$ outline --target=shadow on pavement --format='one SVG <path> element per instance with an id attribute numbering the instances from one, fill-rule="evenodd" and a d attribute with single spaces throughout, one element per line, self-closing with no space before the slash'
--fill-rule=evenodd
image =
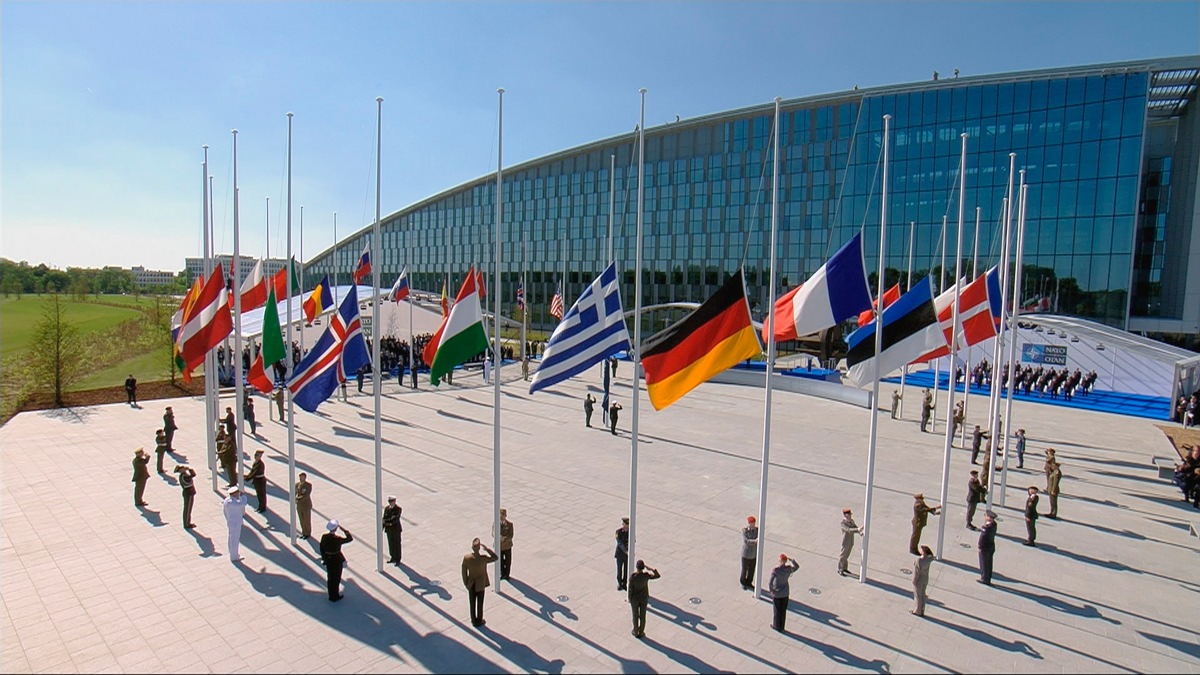
<path id="1" fill-rule="evenodd" d="M 199 533 L 196 528 L 184 530 L 194 538 L 201 552 L 199 556 L 203 558 L 219 557 L 222 555 L 216 552 L 212 539 Z"/>
<path id="2" fill-rule="evenodd" d="M 821 653 L 834 662 L 858 670 L 879 673 L 890 673 L 890 664 L 880 659 L 873 659 L 869 660 L 852 654 L 837 646 L 820 642 L 798 634 L 787 632 L 782 635 L 802 643 Z"/>
<path id="3" fill-rule="evenodd" d="M 810 619 L 875 645 L 889 651 L 902 654 L 915 661 L 925 664 L 929 667 L 949 671 L 950 669 L 939 663 L 886 643 L 850 629 L 851 624 L 839 618 L 839 615 L 801 603 L 793 599 L 789 605 L 788 611 Z M 771 598 L 763 598 L 764 604 L 771 604 Z M 873 664 L 878 662 L 874 660 L 866 662 Z M 769 618 L 769 614 L 764 614 L 764 618 Z M 835 655 L 830 655 L 831 659 L 836 659 Z"/>
<path id="4" fill-rule="evenodd" d="M 577 621 L 578 617 L 567 607 L 524 582 L 510 577 L 507 581 L 527 598 L 539 605 L 539 615 L 549 621 L 553 621 L 556 613 L 561 615 L 566 620 Z"/>
<path id="5" fill-rule="evenodd" d="M 485 625 L 478 628 L 479 632 L 495 643 L 498 651 L 508 659 L 518 664 L 528 672 L 537 673 L 562 673 L 566 662 L 561 659 L 547 660 L 527 645 L 510 639 Z"/>
<path id="6" fill-rule="evenodd" d="M 144 507 L 138 507 L 141 515 L 152 527 L 163 527 L 166 523 L 161 518 L 159 511 L 151 510 L 143 506 Z"/>
<path id="7" fill-rule="evenodd" d="M 716 625 L 705 620 L 703 616 L 683 609 L 666 601 L 651 597 L 647 614 L 653 614 L 667 619 L 676 624 L 725 648 L 740 654 L 767 667 L 788 673 L 790 669 L 766 659 L 739 646 L 715 636 L 717 629 Z M 712 670 L 711 665 L 697 671 Z M 665 646 L 661 651 L 667 654 Z M 651 624 L 647 621 L 648 629 Z"/>
<path id="8" fill-rule="evenodd" d="M 728 673 L 733 672 L 721 670 L 693 655 L 674 648 L 657 641 L 650 637 L 644 636 L 641 641 L 652 649 L 658 651 L 690 671 L 698 673 Z"/>
<path id="9" fill-rule="evenodd" d="M 1010 642 L 999 638 L 984 631 L 952 623 L 933 616 L 925 615 L 924 620 L 937 624 L 990 646 L 1028 656 L 1040 660 L 1044 659 L 1040 653 L 1026 642 L 1017 640 Z"/>
<path id="10" fill-rule="evenodd" d="M 1200 646 L 1193 642 L 1149 633 L 1139 630 L 1137 632 L 1142 636 L 1150 640 L 1170 647 L 1194 659 L 1200 659 Z"/>

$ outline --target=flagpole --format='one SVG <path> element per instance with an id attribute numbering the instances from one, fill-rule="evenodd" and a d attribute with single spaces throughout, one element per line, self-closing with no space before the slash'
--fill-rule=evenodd
<path id="1" fill-rule="evenodd" d="M 939 279 L 938 290 L 935 298 L 945 291 L 945 269 L 947 225 L 947 216 L 944 214 L 941 232 L 941 261 L 939 273 Z M 936 425 L 938 416 L 937 412 L 940 386 L 941 364 L 941 357 L 934 359 L 935 371 L 935 376 L 933 390 L 933 408 L 931 416 L 932 431 L 936 434 Z"/>
<path id="2" fill-rule="evenodd" d="M 520 356 L 523 365 L 526 354 L 527 333 L 526 324 L 528 300 L 524 294 L 528 292 L 525 285 L 526 277 L 527 255 L 527 246 L 528 242 L 527 238 L 523 238 L 521 275 L 520 286 L 522 292 L 521 323 L 521 335 Z M 497 368 L 497 377 L 500 372 Z"/>
<path id="3" fill-rule="evenodd" d="M 494 305 L 493 328 L 495 339 L 492 356 L 494 365 L 493 400 L 493 519 L 494 551 L 501 551 L 501 525 L 500 520 L 501 498 L 501 450 L 500 363 L 499 352 L 501 293 L 499 287 L 499 278 L 502 252 L 501 237 L 503 218 L 502 168 L 503 134 L 503 88 L 498 88 L 498 133 L 497 148 L 495 250 L 495 278 L 493 282 L 493 301 Z M 495 592 L 500 593 L 502 582 L 499 559 L 496 563 L 496 581 Z"/>
<path id="4" fill-rule="evenodd" d="M 1009 287 L 1008 280 L 1012 213 L 1013 203 L 1013 182 L 1015 174 L 1015 152 L 1011 152 L 1009 156 L 1010 160 L 1007 194 L 1004 200 L 1004 215 L 1002 231 L 1003 240 L 1001 248 L 1001 321 L 995 343 L 991 392 L 990 421 L 989 427 L 991 444 L 988 456 L 987 477 L 987 488 L 993 491 L 992 500 L 998 499 L 998 506 L 1005 506 L 1005 494 L 996 495 L 994 489 L 994 471 L 996 454 L 1000 440 L 996 433 L 1006 433 L 999 418 L 1000 404 L 999 392 L 1003 377 L 1000 362 L 1003 356 L 1003 347 L 1006 328 L 1006 322 L 1003 316 L 1007 308 Z"/>
<path id="5" fill-rule="evenodd" d="M 640 123 L 638 129 L 638 167 L 636 233 L 635 299 L 633 353 L 633 384 L 631 406 L 631 448 L 630 479 L 630 521 L 628 555 L 629 561 L 636 561 L 637 493 L 639 406 L 641 379 L 641 342 L 642 268 L 643 260 L 642 241 L 644 193 L 643 175 L 644 171 L 644 129 L 646 88 L 640 88 Z"/>
<path id="6" fill-rule="evenodd" d="M 287 245 L 285 281 L 286 288 L 287 342 L 285 350 L 285 362 L 289 376 L 292 371 L 293 322 L 292 317 L 292 267 L 291 263 L 292 253 L 292 225 L 291 221 L 292 197 L 292 129 L 293 113 L 288 112 L 287 175 L 287 197 L 286 220 L 287 230 L 286 239 Z M 290 507 L 289 511 L 291 544 L 295 547 L 297 540 L 297 518 L 295 484 L 296 479 L 294 409 L 290 388 L 287 395 L 288 403 L 288 418 L 287 423 L 288 437 L 289 487 Z"/>
<path id="7" fill-rule="evenodd" d="M 204 384 L 205 396 L 205 445 L 207 453 L 207 460 L 210 471 L 213 491 L 217 492 L 218 486 L 214 425 L 213 402 L 215 398 L 215 390 L 213 386 L 216 367 L 214 355 L 210 349 L 205 355 L 205 380 Z M 209 204 L 208 146 L 204 144 L 203 179 L 203 221 L 202 225 L 203 235 L 204 276 L 206 280 L 211 274 L 211 244 L 209 234 L 210 209 Z"/>
<path id="8" fill-rule="evenodd" d="M 304 206 L 301 204 L 299 224 L 300 229 L 299 240 L 300 257 L 299 272 L 299 278 L 301 293 L 304 293 L 304 267 L 303 256 L 304 258 L 303 238 Z M 302 320 L 297 322 L 300 339 L 300 350 L 302 359 L 306 355 L 305 342 L 305 332 L 303 328 Z M 289 321 L 293 320 L 290 313 Z M 289 287 L 289 295 L 291 290 Z"/>
<path id="9" fill-rule="evenodd" d="M 332 293 L 335 308 L 338 307 L 337 287 L 339 278 L 338 276 L 339 268 L 337 258 L 338 239 L 337 238 L 337 224 L 336 220 L 337 212 L 333 212 L 333 235 L 334 241 L 332 253 L 332 266 L 333 270 Z"/>
<path id="10" fill-rule="evenodd" d="M 964 408 L 963 423 L 961 433 L 961 446 L 966 448 L 966 440 L 967 428 L 966 417 L 969 410 L 972 379 L 972 365 L 971 360 L 972 350 L 968 348 L 964 374 Z M 981 216 L 981 207 L 977 206 L 975 210 L 975 230 L 973 248 L 972 279 L 978 279 L 978 251 Z M 990 314 L 990 299 L 987 310 Z"/>
<path id="11" fill-rule="evenodd" d="M 910 228 L 908 264 L 906 287 L 905 292 L 911 291 L 915 235 L 915 221 L 910 221 Z M 897 406 L 897 417 L 903 419 L 903 405 L 906 383 L 905 383 L 907 372 L 909 367 L 906 363 L 902 370 L 900 385 L 900 390 L 901 396 Z"/>
<path id="12" fill-rule="evenodd" d="M 244 386 L 243 379 L 241 301 L 239 210 L 239 191 L 237 173 L 237 129 L 232 130 L 233 141 L 233 260 L 231 265 L 233 269 L 234 309 L 235 325 L 234 329 L 235 373 L 235 415 L 238 452 L 237 456 L 239 473 L 237 480 L 240 489 L 244 491 L 244 431 L 243 424 Z"/>
<path id="13" fill-rule="evenodd" d="M 609 264 L 614 263 L 614 237 L 615 183 L 615 152 L 610 157 L 610 178 L 609 193 L 610 191 L 608 222 L 608 240 L 607 255 Z M 610 400 L 610 392 L 611 382 L 609 361 L 606 359 L 601 361 L 603 390 L 602 417 L 606 425 L 608 418 L 608 408 Z"/>
<path id="14" fill-rule="evenodd" d="M 873 388 L 870 409 L 869 443 L 864 512 L 864 534 L 862 543 L 859 581 L 864 584 L 867 579 L 869 546 L 871 530 L 871 516 L 873 481 L 874 475 L 878 420 L 879 368 L 876 367 L 873 382 Z M 881 197 L 881 220 L 879 270 L 877 281 L 877 295 L 881 306 L 884 290 L 884 271 L 886 248 L 887 202 L 887 191 L 889 168 L 889 141 L 891 114 L 883 116 L 884 122 L 883 145 L 883 171 Z M 882 349 L 883 309 L 879 307 L 876 312 L 875 340 L 874 351 L 877 360 L 881 356 Z"/>
<path id="15" fill-rule="evenodd" d="M 214 451 L 213 482 L 215 491 L 217 487 L 216 468 L 215 428 L 219 419 L 219 387 L 220 381 L 219 364 L 211 349 L 206 355 L 206 364 L 211 364 L 214 377 L 210 378 L 206 369 L 206 399 L 208 410 L 207 414 L 211 414 L 213 423 L 209 427 L 208 432 L 212 437 L 212 445 Z M 208 175 L 208 210 L 209 216 L 207 236 L 210 243 L 208 252 L 206 256 L 206 279 L 211 277 L 214 267 L 215 234 L 214 230 L 215 210 L 213 205 L 214 197 L 213 177 Z"/>
<path id="16" fill-rule="evenodd" d="M 775 363 L 775 315 L 776 283 L 778 198 L 780 97 L 775 97 L 774 118 L 771 215 L 769 293 L 768 307 L 767 326 L 768 335 L 764 389 L 764 422 L 758 519 L 759 536 L 757 542 L 756 560 L 763 561 L 765 553 L 768 474 L 770 459 L 772 396 L 772 375 Z M 764 597 L 762 582 L 764 564 L 758 564 L 756 573 L 755 588 L 756 597 Z"/>
<path id="17" fill-rule="evenodd" d="M 372 292 L 372 347 L 371 362 L 374 393 L 374 417 L 375 485 L 376 508 L 375 513 L 381 513 L 383 506 L 382 484 L 381 375 L 380 369 L 381 313 L 378 293 L 382 263 L 380 223 L 381 211 L 381 161 L 382 107 L 383 97 L 377 97 L 377 164 L 375 217 L 372 233 L 372 249 L 379 258 L 371 265 L 373 287 Z M 376 518 L 375 530 L 376 534 L 377 572 L 383 572 L 383 536 L 382 521 Z"/>
<path id="18" fill-rule="evenodd" d="M 1012 305 L 1010 323 L 1010 333 L 1008 366 L 1010 373 L 1005 414 L 1004 418 L 1008 420 L 1008 428 L 1013 428 L 1012 413 L 1012 406 L 1015 389 L 1015 368 L 1017 348 L 1017 322 L 1020 305 L 1023 253 L 1027 191 L 1028 186 L 1025 182 L 1025 169 L 1019 171 L 1020 179 L 1015 262 Z M 1009 456 L 1008 452 L 1010 433 L 1006 432 L 1004 436 L 1002 474 L 1000 495 L 1006 494 Z"/>
<path id="19" fill-rule="evenodd" d="M 957 222 L 955 292 L 953 301 L 950 358 L 948 368 L 951 374 L 947 400 L 947 410 L 953 410 L 955 393 L 953 373 L 958 351 L 958 336 L 961 324 L 960 307 L 960 299 L 962 288 L 962 246 L 965 212 L 965 197 L 967 142 L 968 135 L 963 132 L 960 136 L 962 144 L 960 162 L 958 218 Z M 952 416 L 948 413 L 945 434 L 943 469 L 939 503 L 944 510 L 948 497 L 951 452 L 954 436 L 954 427 Z M 944 514 L 938 520 L 938 531 L 936 557 L 942 560 L 947 517 Z"/>

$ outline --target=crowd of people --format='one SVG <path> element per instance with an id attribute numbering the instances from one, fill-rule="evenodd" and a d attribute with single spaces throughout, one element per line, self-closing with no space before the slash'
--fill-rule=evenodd
<path id="1" fill-rule="evenodd" d="M 1196 426 L 1200 421 L 1200 414 L 1197 409 L 1200 401 L 1200 391 L 1196 391 L 1191 396 L 1181 395 L 1177 401 L 1173 413 L 1175 422 L 1182 424 L 1186 428 Z"/>
<path id="2" fill-rule="evenodd" d="M 1017 390 L 1028 396 L 1033 392 L 1044 398 L 1048 393 L 1051 399 L 1056 399 L 1061 395 L 1068 401 L 1075 395 L 1086 396 L 1092 391 L 1099 376 L 1094 369 L 1085 375 L 1078 367 L 1073 371 L 1065 367 L 1061 369 L 1050 368 L 1040 365 L 1036 368 L 1030 365 L 1022 366 L 1018 365 L 1015 370 L 1015 385 Z M 993 368 L 989 361 L 984 358 L 971 369 L 971 383 L 977 387 L 991 386 L 993 379 Z M 1008 368 L 1000 373 L 1000 390 L 1005 391 L 1008 386 Z M 956 382 L 962 383 L 964 375 L 963 369 L 959 366 L 956 370 Z"/>

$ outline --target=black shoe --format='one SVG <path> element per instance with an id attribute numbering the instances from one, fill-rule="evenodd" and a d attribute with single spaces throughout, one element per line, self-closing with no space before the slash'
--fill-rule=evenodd
<path id="1" fill-rule="evenodd" d="M 482 626 L 486 625 L 486 620 L 485 620 L 481 618 L 478 622 L 477 626 Z"/>
<path id="2" fill-rule="evenodd" d="M 188 524 L 183 527 L 186 529 L 193 529 L 197 526 L 194 524 Z"/>
<path id="3" fill-rule="evenodd" d="M 138 506 L 148 506 L 148 503 L 143 501 L 141 502 L 136 502 L 135 505 Z"/>
<path id="4" fill-rule="evenodd" d="M 394 564 L 398 562 L 397 560 L 393 559 L 388 559 L 386 562 L 386 564 Z"/>
<path id="5" fill-rule="evenodd" d="M 982 579 L 976 579 L 977 583 L 990 586 L 992 585 L 990 581 L 986 581 Z"/>
<path id="6" fill-rule="evenodd" d="M 841 576 L 847 576 L 848 572 L 847 570 L 839 570 L 838 573 Z"/>
<path id="7" fill-rule="evenodd" d="M 973 531 L 977 531 L 980 529 L 979 528 L 971 524 L 967 524 L 967 529 Z"/>
<path id="8" fill-rule="evenodd" d="M 338 595 L 338 596 L 331 598 L 330 599 L 331 602 L 336 602 L 342 600 L 344 597 L 344 595 Z"/>
<path id="9" fill-rule="evenodd" d="M 1023 541 L 1022 544 L 1026 546 L 1032 547 L 1036 547 L 1035 543 L 1031 541 Z"/>

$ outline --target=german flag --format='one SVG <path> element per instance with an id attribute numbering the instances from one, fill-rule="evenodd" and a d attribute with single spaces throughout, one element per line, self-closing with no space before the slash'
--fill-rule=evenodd
<path id="1" fill-rule="evenodd" d="M 713 376 L 744 360 L 762 354 L 762 348 L 752 324 L 746 298 L 742 271 L 740 269 L 707 301 L 682 321 L 664 332 L 661 339 L 641 355 L 641 362 L 644 369 L 649 397 L 656 410 L 664 409 Z"/>

